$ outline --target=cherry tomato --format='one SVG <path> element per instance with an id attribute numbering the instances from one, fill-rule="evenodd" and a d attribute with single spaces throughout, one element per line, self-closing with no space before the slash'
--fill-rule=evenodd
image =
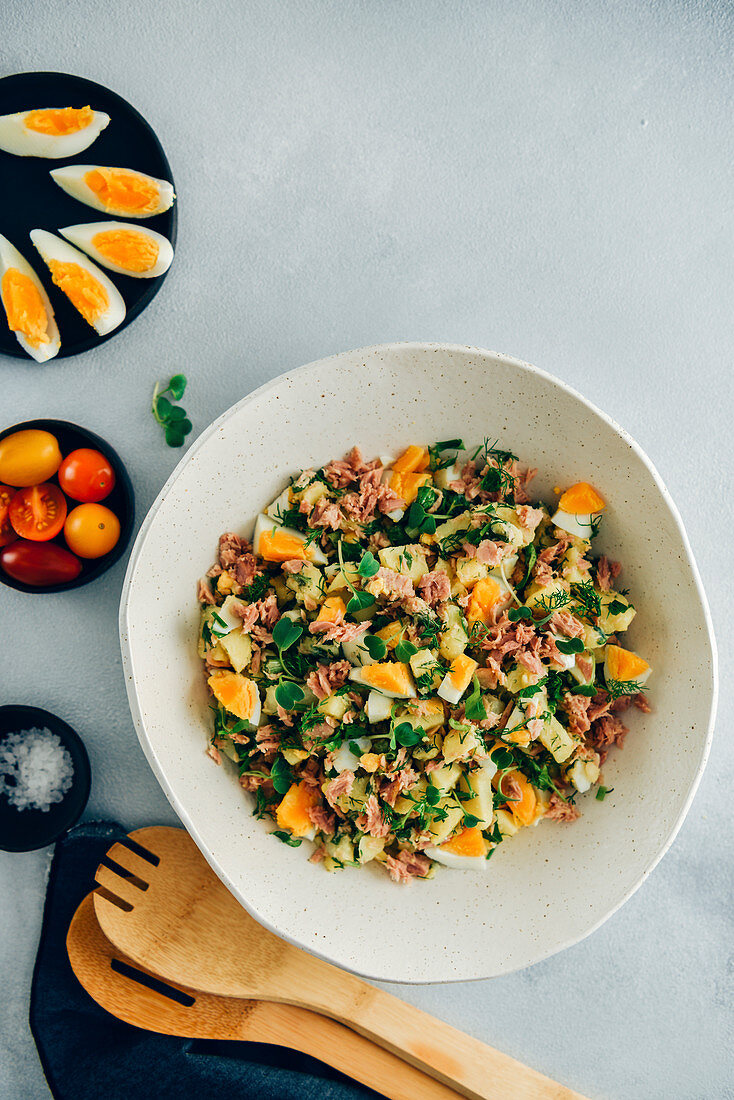
<path id="1" fill-rule="evenodd" d="M 22 537 L 34 541 L 47 541 L 56 536 L 63 527 L 67 512 L 66 498 L 56 485 L 49 483 L 42 483 L 30 487 L 19 489 L 11 499 L 9 507 L 9 518 L 15 532 Z"/>
<path id="2" fill-rule="evenodd" d="M 16 535 L 11 526 L 8 514 L 9 503 L 16 489 L 0 484 L 0 547 L 4 546 L 15 539 Z"/>
<path id="3" fill-rule="evenodd" d="M 18 487 L 28 487 L 48 480 L 58 469 L 61 463 L 62 457 L 56 437 L 46 431 L 35 429 L 26 429 L 10 434 L 0 441 L 0 481 Z"/>
<path id="4" fill-rule="evenodd" d="M 78 506 L 69 513 L 64 526 L 64 533 L 67 544 L 74 553 L 85 559 L 93 559 L 101 557 L 110 552 L 118 541 L 120 534 L 120 524 L 116 515 L 109 509 L 102 505 L 94 503 L 86 503 Z"/>
<path id="5" fill-rule="evenodd" d="M 73 499 L 82 502 L 97 502 L 106 498 L 115 486 L 115 476 L 113 468 L 107 458 L 101 452 L 87 448 L 81 448 L 70 453 L 61 464 L 58 473 L 59 483 L 66 494 Z"/>
<path id="6" fill-rule="evenodd" d="M 11 577 L 23 583 L 40 587 L 64 583 L 75 579 L 80 574 L 82 567 L 81 561 L 66 549 L 55 544 L 22 541 L 18 540 L 0 551 L 0 567 Z"/>

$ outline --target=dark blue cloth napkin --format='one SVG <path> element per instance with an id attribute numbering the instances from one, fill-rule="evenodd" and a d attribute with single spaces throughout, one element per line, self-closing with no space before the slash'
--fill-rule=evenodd
<path id="1" fill-rule="evenodd" d="M 310 1057 L 265 1044 L 190 1040 L 156 1035 L 123 1023 L 98 1006 L 77 982 L 68 960 L 64 941 L 73 913 L 83 898 L 93 887 L 94 871 L 110 845 L 126 834 L 121 826 L 111 823 L 88 823 L 76 827 L 57 843 L 49 878 L 42 932 L 32 985 L 30 1025 L 51 1091 L 56 1100 L 211 1100 L 220 1096 L 233 1100 L 375 1100 L 379 1096 Z"/>

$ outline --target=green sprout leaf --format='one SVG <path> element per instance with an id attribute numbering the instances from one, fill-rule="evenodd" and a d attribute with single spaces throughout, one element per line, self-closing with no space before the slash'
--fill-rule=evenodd
<path id="1" fill-rule="evenodd" d="M 271 777 L 275 790 L 280 794 L 285 794 L 290 787 L 293 780 L 293 774 L 291 768 L 282 756 L 278 754 L 274 761 L 271 770 Z"/>
<path id="2" fill-rule="evenodd" d="M 511 622 L 517 622 L 523 619 L 527 620 L 532 618 L 532 611 L 528 606 L 512 607 L 508 612 L 508 617 Z"/>
<path id="3" fill-rule="evenodd" d="M 305 693 L 299 685 L 291 681 L 282 680 L 277 686 L 275 692 L 275 701 L 285 710 L 291 710 L 298 704 L 304 701 L 305 697 Z"/>
<path id="4" fill-rule="evenodd" d="M 365 635 L 363 639 L 363 644 L 372 658 L 377 661 L 381 660 L 385 657 L 387 649 L 385 641 L 381 638 L 371 635 Z"/>
<path id="5" fill-rule="evenodd" d="M 296 622 L 285 616 L 280 618 L 273 628 L 272 634 L 274 642 L 280 651 L 284 652 L 296 643 L 304 632 L 304 627 L 302 623 Z"/>
<path id="6" fill-rule="evenodd" d="M 359 576 L 365 578 L 369 578 L 375 575 L 378 571 L 380 566 L 378 561 L 370 551 L 366 551 L 361 560 L 357 571 Z"/>
<path id="7" fill-rule="evenodd" d="M 480 685 L 477 676 L 473 676 L 473 688 L 465 703 L 465 715 L 467 719 L 475 721 L 481 721 L 487 717 L 486 708 L 480 693 Z"/>
<path id="8" fill-rule="evenodd" d="M 562 653 L 567 655 L 584 652 L 584 642 L 579 638 L 573 638 L 566 640 L 556 640 L 556 648 Z"/>
<path id="9" fill-rule="evenodd" d="M 411 657 L 419 651 L 413 643 L 403 639 L 397 643 L 394 650 L 397 660 L 403 663 L 407 663 Z"/>
<path id="10" fill-rule="evenodd" d="M 175 400 L 180 400 L 186 390 L 187 380 L 183 374 L 178 374 L 171 377 L 169 381 L 167 389 L 170 391 Z"/>
<path id="11" fill-rule="evenodd" d="M 302 843 L 303 838 L 294 836 L 282 830 L 274 830 L 272 835 L 276 836 L 281 841 L 291 847 L 299 847 Z"/>
<path id="12" fill-rule="evenodd" d="M 161 388 L 161 383 L 157 382 L 154 388 L 151 407 L 151 411 L 155 419 L 164 428 L 164 435 L 167 445 L 174 448 L 181 447 L 185 441 L 185 437 L 192 431 L 192 425 L 183 408 L 173 404 L 172 400 L 178 400 L 182 397 L 186 387 L 186 379 L 184 375 L 180 374 L 172 376 L 165 388 Z"/>

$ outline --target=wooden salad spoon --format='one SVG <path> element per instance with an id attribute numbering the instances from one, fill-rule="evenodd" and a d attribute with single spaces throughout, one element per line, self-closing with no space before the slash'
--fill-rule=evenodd
<path id="1" fill-rule="evenodd" d="M 217 995 L 284 1003 L 330 1016 L 471 1100 L 579 1100 L 579 1095 L 460 1031 L 352 975 L 281 940 L 256 922 L 224 887 L 185 830 L 153 826 L 130 833 L 131 846 L 125 841 L 115 844 L 97 869 L 94 901 L 96 917 L 106 937 L 136 963 L 169 981 Z"/>
<path id="2" fill-rule="evenodd" d="M 155 975 L 136 966 L 105 937 L 96 918 L 92 894 L 80 904 L 71 922 L 66 942 L 69 959 L 77 979 L 97 1004 L 125 1023 L 153 1032 L 187 1038 L 214 1040 L 244 1040 L 289 1048 L 311 1056 L 392 1100 L 458 1100 L 458 1094 L 332 1019 L 288 1005 L 203 994 L 170 982 L 164 983 Z"/>

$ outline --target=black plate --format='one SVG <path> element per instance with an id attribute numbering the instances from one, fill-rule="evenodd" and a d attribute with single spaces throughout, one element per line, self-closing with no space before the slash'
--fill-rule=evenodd
<path id="1" fill-rule="evenodd" d="M 19 811 L 11 805 L 4 794 L 0 795 L 0 850 L 12 852 L 29 851 L 44 847 L 53 842 L 79 819 L 87 803 L 91 785 L 91 773 L 89 760 L 84 744 L 76 732 L 58 717 L 40 708 L 17 705 L 0 706 L 0 747 L 8 734 L 33 728 L 48 729 L 59 737 L 71 756 L 73 767 L 72 784 L 60 802 L 52 804 L 47 812 L 28 808 Z"/>
<path id="2" fill-rule="evenodd" d="M 130 540 L 134 523 L 134 493 L 131 481 L 122 460 L 114 449 L 96 434 L 72 423 L 53 419 L 36 419 L 9 427 L 0 432 L 0 440 L 17 431 L 28 429 L 40 429 L 50 432 L 57 438 L 64 459 L 72 450 L 89 447 L 100 451 L 110 462 L 115 472 L 116 484 L 109 496 L 99 502 L 108 507 L 116 514 L 120 522 L 120 537 L 114 548 L 106 555 L 98 559 L 82 560 L 82 571 L 75 579 L 61 584 L 45 586 L 33 586 L 22 583 L 9 576 L 0 568 L 0 582 L 20 591 L 34 594 L 60 592 L 80 587 L 92 581 L 109 569 L 123 554 Z M 62 532 L 54 539 L 49 541 L 68 549 Z M 76 506 L 76 502 L 68 500 L 69 510 Z M 58 479 L 55 474 L 49 481 L 58 485 Z"/>
<path id="3" fill-rule="evenodd" d="M 19 73 L 0 79 L 0 115 L 39 108 L 89 105 L 110 115 L 110 124 L 90 146 L 76 157 L 56 159 L 15 156 L 0 150 L 0 232 L 10 240 L 33 267 L 46 288 L 55 312 L 62 343 L 57 358 L 71 356 L 94 348 L 114 336 L 139 315 L 159 290 L 165 275 L 150 279 L 138 279 L 102 269 L 119 289 L 128 309 L 123 324 L 105 336 L 98 335 L 52 282 L 47 268 L 29 238 L 30 231 L 36 227 L 54 232 L 67 225 L 113 219 L 66 194 L 50 177 L 49 170 L 69 164 L 85 163 L 132 168 L 173 183 L 170 167 L 158 138 L 144 118 L 120 96 L 97 83 L 69 74 L 50 72 Z M 166 236 L 175 248 L 177 221 L 177 200 L 167 212 L 139 222 Z M 0 352 L 32 362 L 9 329 L 0 304 Z"/>

